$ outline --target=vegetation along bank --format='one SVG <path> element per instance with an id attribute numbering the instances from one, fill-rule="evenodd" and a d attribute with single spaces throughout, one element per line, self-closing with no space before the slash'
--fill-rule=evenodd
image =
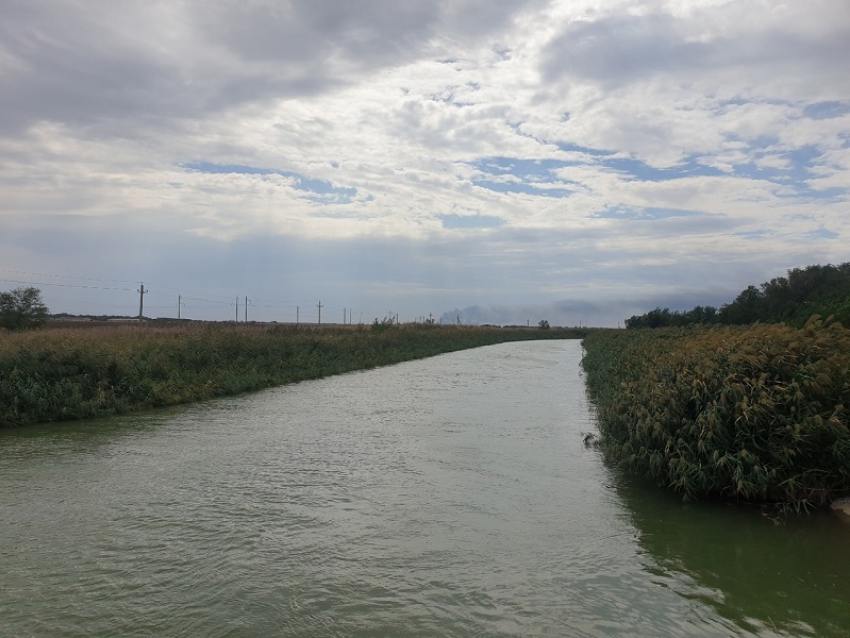
<path id="1" fill-rule="evenodd" d="M 601 447 L 606 457 L 636 474 L 681 493 L 685 498 L 714 497 L 778 504 L 798 510 L 825 505 L 838 496 L 850 493 L 850 434 L 847 409 L 850 404 L 850 331 L 839 323 L 814 317 L 801 327 L 759 323 L 748 326 L 697 325 L 675 328 L 594 332 L 584 340 L 585 355 L 583 361 L 588 386 L 598 410 Z"/>
<path id="2" fill-rule="evenodd" d="M 94 417 L 196 401 L 415 359 L 458 350 L 509 341 L 549 338 L 582 338 L 588 330 L 501 328 L 409 324 L 399 325 L 377 322 L 371 326 L 316 327 L 192 324 L 162 327 L 147 325 L 120 325 L 95 328 L 30 330 L 22 332 L 0 331 L 0 428 L 43 422 Z"/>

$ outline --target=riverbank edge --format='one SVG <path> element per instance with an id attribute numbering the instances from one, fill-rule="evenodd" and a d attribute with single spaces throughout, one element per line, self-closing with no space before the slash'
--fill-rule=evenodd
<path id="1" fill-rule="evenodd" d="M 189 403 L 413 360 L 460 350 L 513 341 L 549 339 L 582 339 L 590 329 L 537 329 L 377 323 L 371 326 L 303 326 L 208 324 L 160 327 L 127 325 L 77 329 L 71 328 L 0 334 L 0 429 L 106 416 Z"/>
<path id="2" fill-rule="evenodd" d="M 831 509 L 840 520 L 850 526 L 850 497 L 844 497 L 835 500 L 831 505 Z"/>

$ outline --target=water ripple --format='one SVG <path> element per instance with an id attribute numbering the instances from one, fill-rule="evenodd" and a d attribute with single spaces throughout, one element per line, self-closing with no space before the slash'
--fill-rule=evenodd
<path id="1" fill-rule="evenodd" d="M 841 638 L 842 600 L 848 600 L 849 563 L 839 558 L 823 565 L 824 582 L 808 579 L 808 588 L 831 593 L 792 610 L 799 593 L 774 604 L 768 587 L 752 602 L 723 574 L 744 568 L 742 553 L 732 562 L 710 547 L 718 525 L 675 502 L 648 496 L 604 467 L 597 453 L 581 445 L 581 433 L 595 428 L 578 370 L 580 348 L 576 342 L 537 342 L 485 348 L 155 414 L 0 434 L 3 455 L 0 486 L 0 635 L 19 636 L 491 636 L 823 636 Z M 849 548 L 827 527 L 800 535 L 801 548 L 850 556 Z M 714 517 L 746 540 L 750 517 L 727 513 Z M 718 567 L 707 570 L 691 550 L 701 543 Z M 746 551 L 733 536 L 724 537 L 725 553 Z M 760 537 L 783 548 L 782 536 L 761 533 Z"/>

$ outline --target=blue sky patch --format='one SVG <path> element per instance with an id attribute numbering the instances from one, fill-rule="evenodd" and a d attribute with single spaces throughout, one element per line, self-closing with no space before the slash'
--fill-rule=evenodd
<path id="1" fill-rule="evenodd" d="M 806 234 L 806 238 L 811 239 L 836 239 L 840 237 L 840 234 L 829 230 L 825 227 L 821 226 L 818 230 L 812 231 Z"/>
<path id="2" fill-rule="evenodd" d="M 554 175 L 554 171 L 571 164 L 563 161 L 547 159 L 534 160 L 504 157 L 490 157 L 472 163 L 472 166 L 485 176 L 473 178 L 472 183 L 477 186 L 500 193 L 518 193 L 544 197 L 562 198 L 571 195 L 572 191 L 567 188 L 563 188 L 564 182 Z M 517 179 L 505 179 L 508 175 Z"/>
<path id="3" fill-rule="evenodd" d="M 805 107 L 803 111 L 804 116 L 815 120 L 836 118 L 845 115 L 850 114 L 850 103 L 837 101 L 826 101 L 812 104 Z"/>
<path id="4" fill-rule="evenodd" d="M 576 152 L 596 156 L 605 156 L 612 155 L 614 151 L 596 149 L 568 143 L 557 143 L 556 145 L 561 151 L 568 152 Z M 569 119 L 570 115 L 569 113 L 565 113 L 564 118 Z"/>
<path id="5" fill-rule="evenodd" d="M 658 208 L 654 207 L 642 209 L 623 206 L 619 206 L 610 208 L 593 216 L 594 218 L 642 221 L 651 221 L 675 218 L 694 217 L 702 215 L 702 213 L 680 209 L 666 208 Z"/>
<path id="6" fill-rule="evenodd" d="M 472 180 L 472 183 L 476 186 L 497 192 L 506 193 L 525 194 L 542 197 L 560 198 L 569 197 L 572 193 L 569 189 L 559 188 L 548 188 L 544 185 L 539 183 L 507 182 L 497 182 L 485 180 Z"/>
<path id="7" fill-rule="evenodd" d="M 226 165 L 203 162 L 195 162 L 191 163 L 179 164 L 182 169 L 214 174 L 280 175 L 294 180 L 296 189 L 305 193 L 306 200 L 324 203 L 351 203 L 358 192 L 355 188 L 336 187 L 330 182 L 323 180 L 309 178 L 294 172 L 240 165 Z"/>
<path id="8" fill-rule="evenodd" d="M 602 165 L 628 175 L 635 181 L 653 181 L 658 182 L 697 176 L 719 176 L 723 175 L 721 170 L 699 163 L 692 157 L 681 164 L 665 168 L 659 168 L 653 167 L 639 160 L 631 158 L 611 158 L 602 160 Z"/>
<path id="9" fill-rule="evenodd" d="M 738 177 L 750 179 L 767 181 L 793 189 L 793 193 L 777 194 L 777 196 L 787 198 L 804 197 L 827 201 L 836 199 L 846 194 L 847 189 L 836 187 L 817 189 L 811 187 L 807 181 L 815 177 L 811 170 L 822 156 L 822 151 L 813 145 L 807 145 L 799 148 L 782 153 L 777 153 L 786 163 L 786 167 L 760 166 L 755 162 L 735 165 L 733 174 Z M 769 151 L 766 156 L 771 156 Z"/>
<path id="10" fill-rule="evenodd" d="M 748 240 L 756 241 L 768 238 L 775 235 L 775 231 L 765 229 L 763 230 L 748 231 L 732 233 L 733 236 Z"/>
<path id="11" fill-rule="evenodd" d="M 544 159 L 535 160 L 504 157 L 490 157 L 475 162 L 471 165 L 481 172 L 496 175 L 510 174 L 522 179 L 538 182 L 547 182 L 551 180 L 553 171 L 570 165 L 570 163 L 558 160 Z"/>

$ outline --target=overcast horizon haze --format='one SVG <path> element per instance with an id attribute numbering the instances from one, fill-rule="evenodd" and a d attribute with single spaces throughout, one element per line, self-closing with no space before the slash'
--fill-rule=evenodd
<path id="1" fill-rule="evenodd" d="M 616 326 L 657 306 L 679 309 L 728 303 L 744 288 L 783 275 L 789 268 L 850 261 L 850 1 L 777 2 L 746 0 L 534 0 L 278 1 L 0 0 L 0 291 L 34 284 L 53 313 L 136 315 L 143 281 L 146 317 L 177 317 L 196 319 L 233 320 L 248 296 L 248 320 L 315 322 L 321 300 L 323 322 L 367 322 L 396 313 L 403 322 L 425 317 L 470 323 Z"/>

